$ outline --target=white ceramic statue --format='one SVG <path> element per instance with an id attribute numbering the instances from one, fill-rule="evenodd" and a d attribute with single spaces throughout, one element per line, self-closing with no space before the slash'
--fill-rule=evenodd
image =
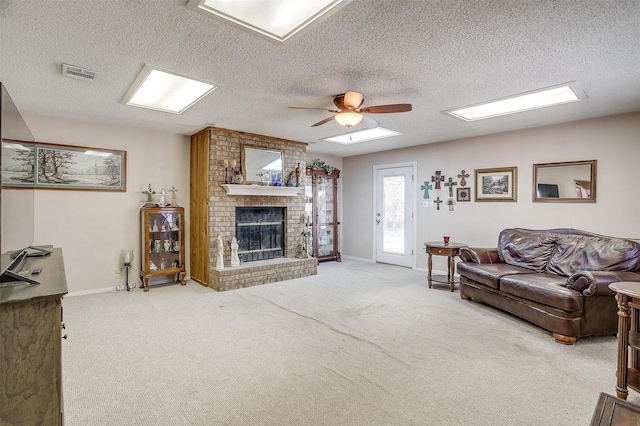
<path id="1" fill-rule="evenodd" d="M 165 192 L 164 188 L 161 188 L 161 189 L 158 193 L 160 196 L 159 200 L 159 204 L 160 206 L 164 206 L 166 204 L 165 199 L 165 194 L 166 196 L 167 192 Z"/>
<path id="2" fill-rule="evenodd" d="M 224 249 L 223 240 L 222 236 L 218 236 L 218 251 L 216 259 L 216 269 L 224 269 Z"/>
<path id="3" fill-rule="evenodd" d="M 240 265 L 240 259 L 239 261 L 238 251 L 239 245 L 237 239 L 234 237 L 231 242 L 231 265 L 232 267 L 236 267 Z"/>

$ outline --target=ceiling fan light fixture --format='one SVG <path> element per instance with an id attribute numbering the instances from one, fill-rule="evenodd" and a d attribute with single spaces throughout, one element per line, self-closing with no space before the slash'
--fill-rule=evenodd
<path id="1" fill-rule="evenodd" d="M 361 122 L 363 117 L 361 114 L 353 112 L 343 112 L 335 115 L 335 120 L 340 124 L 348 128 L 352 126 L 356 125 Z"/>

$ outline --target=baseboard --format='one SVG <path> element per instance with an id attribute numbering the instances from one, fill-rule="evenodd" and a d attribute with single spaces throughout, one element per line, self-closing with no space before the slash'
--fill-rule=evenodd
<path id="1" fill-rule="evenodd" d="M 72 297 L 92 294 L 103 293 L 113 291 L 123 291 L 117 289 L 116 286 L 89 290 L 79 291 L 73 291 L 68 293 L 63 297 Z M 168 284 L 174 282 L 171 280 L 161 280 L 150 283 L 150 287 L 156 284 Z M 136 282 L 136 289 L 139 288 L 140 284 L 139 282 Z M 189 281 L 191 277 L 185 277 L 185 282 Z"/>
<path id="2" fill-rule="evenodd" d="M 368 263 L 373 263 L 372 259 L 367 259 L 350 256 L 342 255 L 343 256 L 341 257 L 346 259 L 360 261 Z"/>
<path id="3" fill-rule="evenodd" d="M 70 292 L 64 296 L 65 298 L 79 296 L 98 293 L 103 293 L 112 291 L 116 291 L 116 286 L 111 286 L 113 287 L 108 287 L 104 288 L 96 289 L 81 291 L 76 291 Z"/>

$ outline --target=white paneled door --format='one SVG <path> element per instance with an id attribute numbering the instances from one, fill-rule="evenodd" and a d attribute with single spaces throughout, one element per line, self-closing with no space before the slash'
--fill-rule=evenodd
<path id="1" fill-rule="evenodd" d="M 375 201 L 374 212 L 375 242 L 375 261 L 409 267 L 415 266 L 414 256 L 414 225 L 415 195 L 413 177 L 415 173 L 415 164 L 404 164 L 400 165 L 388 165 L 374 166 L 374 197 Z"/>

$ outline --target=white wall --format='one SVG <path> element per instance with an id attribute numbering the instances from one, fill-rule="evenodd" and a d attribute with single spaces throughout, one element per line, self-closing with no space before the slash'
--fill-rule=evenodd
<path id="1" fill-rule="evenodd" d="M 451 235 L 452 239 L 476 246 L 495 246 L 498 233 L 506 227 L 548 228 L 553 227 L 573 227 L 598 233 L 640 239 L 640 195 L 636 182 L 640 180 L 640 112 L 590 120 L 440 143 L 367 155 L 343 158 L 307 152 L 308 163 L 317 157 L 341 170 L 339 197 L 341 224 L 341 251 L 343 255 L 366 259 L 372 259 L 373 224 L 372 189 L 373 165 L 418 160 L 417 193 L 418 197 L 416 254 L 418 268 L 426 268 L 427 259 L 422 249 L 423 241 L 440 240 L 443 235 Z M 115 274 L 121 249 L 135 249 L 135 258 L 129 282 L 137 282 L 140 265 L 139 209 L 146 197 L 140 193 L 151 183 L 155 190 L 174 185 L 179 188 L 178 203 L 186 209 L 185 215 L 189 218 L 189 136 L 24 114 L 25 119 L 37 141 L 44 142 L 127 150 L 127 191 L 118 193 L 90 191 L 36 190 L 35 244 L 50 244 L 63 248 L 68 285 L 72 293 L 112 288 L 124 282 L 123 276 Z M 471 176 L 467 180 L 475 195 L 473 169 L 518 166 L 518 203 L 478 202 L 457 203 L 453 212 L 442 206 L 440 211 L 421 207 L 422 193 L 418 187 L 438 170 L 458 181 L 456 175 L 464 168 Z M 532 163 L 598 159 L 597 204 L 532 203 Z M 434 269 L 446 269 L 444 258 L 434 257 Z M 440 197 L 448 195 L 443 188 Z M 187 219 L 187 236 L 190 231 Z"/>
<path id="2" fill-rule="evenodd" d="M 640 113 L 627 114 L 446 142 L 359 156 L 344 158 L 342 171 L 343 205 L 343 255 L 371 260 L 373 249 L 373 196 L 372 192 L 373 166 L 415 160 L 419 163 L 416 184 L 418 198 L 416 251 L 418 268 L 427 268 L 427 257 L 422 247 L 425 241 L 440 241 L 443 235 L 450 235 L 453 241 L 481 247 L 496 247 L 498 232 L 507 227 L 521 227 L 537 229 L 571 227 L 608 235 L 640 239 L 640 192 L 637 185 L 640 180 Z M 532 184 L 533 164 L 597 159 L 597 204 L 560 203 L 532 203 Z M 419 187 L 438 170 L 459 182 L 457 176 L 463 168 L 470 174 L 466 185 L 472 188 L 472 202 L 458 202 L 452 212 L 442 203 L 440 210 L 422 207 L 423 192 Z M 517 202 L 475 202 L 474 169 L 505 167 L 518 166 Z M 446 270 L 445 257 L 434 256 L 434 269 Z M 431 191 L 432 198 L 448 199 L 448 189 L 444 187 L 438 194 Z"/>
<path id="3" fill-rule="evenodd" d="M 139 210 L 147 197 L 141 193 L 151 184 L 156 191 L 163 187 L 167 189 L 174 185 L 179 189 L 177 196 L 178 204 L 185 208 L 188 236 L 189 200 L 189 150 L 190 140 L 188 136 L 32 115 L 22 114 L 36 141 L 43 142 L 123 150 L 127 151 L 127 171 L 126 192 L 112 192 L 57 190 L 35 190 L 35 244 L 52 244 L 63 249 L 69 292 L 83 292 L 111 288 L 124 283 L 124 275 L 114 273 L 119 264 L 120 249 L 134 249 L 134 260 L 129 277 L 129 282 L 139 282 L 140 260 L 140 237 Z M 186 264 L 189 268 L 189 241 L 187 236 Z"/>

